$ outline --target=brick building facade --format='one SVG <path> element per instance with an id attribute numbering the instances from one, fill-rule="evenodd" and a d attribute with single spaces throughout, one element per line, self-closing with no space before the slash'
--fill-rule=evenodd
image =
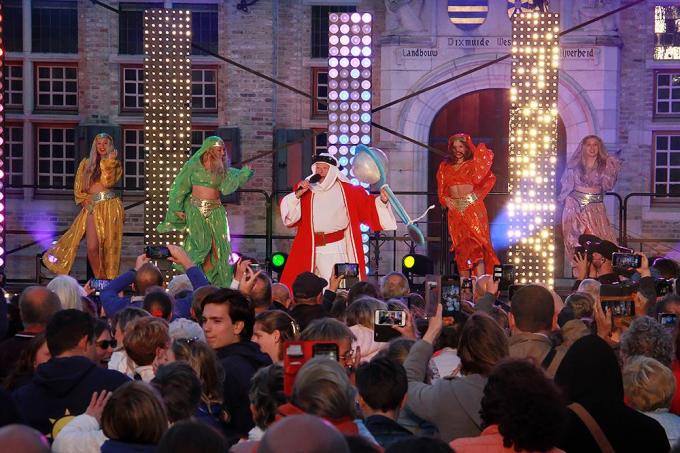
<path id="1" fill-rule="evenodd" d="M 70 184 L 78 161 L 87 155 L 93 134 L 103 129 L 113 134 L 125 168 L 123 202 L 126 206 L 143 198 L 142 63 L 139 14 L 146 7 L 184 7 L 193 11 L 195 40 L 225 56 L 304 91 L 325 97 L 326 39 L 324 18 L 330 10 L 355 10 L 374 13 L 374 107 L 508 52 L 511 25 L 505 1 L 490 0 L 486 22 L 469 32 L 449 22 L 446 0 L 412 1 L 400 6 L 377 0 L 324 0 L 258 1 L 246 13 L 236 8 L 237 1 L 210 0 L 106 2 L 124 12 L 119 15 L 89 1 L 6 0 L 8 74 L 7 134 L 10 190 L 7 199 L 8 250 L 40 238 L 49 244 L 50 233 L 68 228 L 77 211 L 70 191 L 46 188 Z M 651 0 L 562 39 L 563 61 L 560 77 L 560 114 L 566 132 L 564 152 L 571 153 L 583 134 L 600 134 L 610 149 L 625 161 L 616 190 L 622 194 L 661 189 L 659 165 L 654 158 L 658 135 L 668 137 L 665 188 L 671 192 L 680 178 L 672 170 L 673 150 L 680 152 L 680 116 L 657 114 L 657 105 L 667 97 L 672 110 L 676 78 L 680 92 L 680 61 L 654 61 L 655 25 L 654 6 L 674 3 Z M 309 169 L 304 167 L 314 149 L 325 147 L 325 110 L 310 100 L 210 56 L 192 56 L 193 141 L 197 146 L 207 134 L 219 133 L 228 141 L 237 161 L 277 148 L 279 152 L 253 162 L 256 174 L 246 189 L 283 190 Z M 375 115 L 375 121 L 426 143 L 434 120 L 449 102 L 469 93 L 510 87 L 508 60 Z M 389 181 L 394 189 L 426 191 L 432 175 L 423 150 L 389 134 L 373 130 L 374 144 L 386 150 L 391 159 Z M 633 200 L 629 211 L 628 234 L 636 238 L 676 238 L 676 204 Z M 232 234 L 264 235 L 266 210 L 262 193 L 245 193 L 227 207 Z M 564 29 L 619 6 L 619 1 L 551 1 L 553 10 L 560 10 Z M 142 249 L 142 209 L 138 207 L 126 211 L 125 234 L 122 269 L 129 267 Z M 6 273 L 10 279 L 35 279 L 36 255 L 45 249 L 38 244 L 10 255 Z M 235 238 L 235 249 L 264 260 L 264 240 Z M 403 197 L 408 212 L 421 211 L 427 203 L 424 197 Z M 643 249 L 667 254 L 675 245 L 643 242 Z M 289 234 L 280 221 L 274 198 L 274 234 Z M 392 256 L 383 252 L 380 274 L 392 270 Z M 85 259 L 75 265 L 73 275 L 85 278 Z M 274 250 L 288 250 L 288 240 L 274 240 Z M 609 201 L 610 213 L 615 213 L 616 205 Z M 668 93 L 660 91 L 668 79 Z M 23 184 L 38 188 L 17 188 Z"/>

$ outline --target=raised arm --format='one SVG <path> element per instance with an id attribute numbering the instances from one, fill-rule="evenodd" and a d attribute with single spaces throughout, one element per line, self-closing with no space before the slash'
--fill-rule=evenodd
<path id="1" fill-rule="evenodd" d="M 254 172 L 250 167 L 244 166 L 242 169 L 230 168 L 224 178 L 219 188 L 223 195 L 227 195 L 235 191 L 249 180 L 253 176 Z"/>
<path id="2" fill-rule="evenodd" d="M 100 165 L 101 173 L 100 182 L 104 187 L 109 188 L 116 184 L 122 176 L 122 169 L 120 161 L 114 158 L 104 158 L 100 160 Z"/>
<path id="3" fill-rule="evenodd" d="M 494 155 L 492 151 L 487 148 L 485 144 L 481 143 L 476 148 L 473 153 L 473 157 L 472 161 L 474 169 L 473 174 L 473 180 L 475 187 L 484 183 L 490 173 Z M 493 178 L 495 183 L 495 175 Z"/>
<path id="4" fill-rule="evenodd" d="M 616 183 L 617 178 L 620 167 L 620 161 L 612 156 L 608 156 L 605 168 L 602 177 L 602 188 L 603 192 L 611 191 Z"/>

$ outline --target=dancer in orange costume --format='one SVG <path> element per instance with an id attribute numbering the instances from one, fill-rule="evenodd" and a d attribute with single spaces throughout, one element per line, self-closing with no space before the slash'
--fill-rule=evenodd
<path id="1" fill-rule="evenodd" d="M 440 203 L 448 209 L 448 227 L 456 263 L 461 274 L 471 267 L 475 275 L 490 274 L 499 261 L 491 245 L 488 216 L 483 200 L 494 185 L 496 178 L 490 170 L 493 160 L 493 152 L 483 144 L 474 145 L 468 134 L 457 134 L 450 137 L 448 143 L 449 157 L 440 164 L 437 173 L 438 194 Z"/>

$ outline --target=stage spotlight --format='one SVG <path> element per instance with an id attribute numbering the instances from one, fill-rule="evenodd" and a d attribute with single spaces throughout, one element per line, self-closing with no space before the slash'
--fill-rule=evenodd
<path id="1" fill-rule="evenodd" d="M 275 252 L 271 257 L 270 264 L 271 262 L 271 270 L 280 274 L 282 273 L 287 261 L 288 257 L 288 253 L 279 252 Z"/>
<path id="2" fill-rule="evenodd" d="M 423 276 L 434 273 L 434 263 L 428 256 L 412 253 L 410 253 L 402 258 L 402 273 L 406 275 L 414 275 Z"/>

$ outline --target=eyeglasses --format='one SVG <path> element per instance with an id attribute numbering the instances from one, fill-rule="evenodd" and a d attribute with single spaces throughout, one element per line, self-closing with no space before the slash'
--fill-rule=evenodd
<path id="1" fill-rule="evenodd" d="M 106 349 L 110 348 L 115 349 L 117 346 L 117 341 L 116 339 L 113 339 L 109 340 L 105 340 L 97 341 L 95 344 L 100 348 L 105 350 Z"/>

